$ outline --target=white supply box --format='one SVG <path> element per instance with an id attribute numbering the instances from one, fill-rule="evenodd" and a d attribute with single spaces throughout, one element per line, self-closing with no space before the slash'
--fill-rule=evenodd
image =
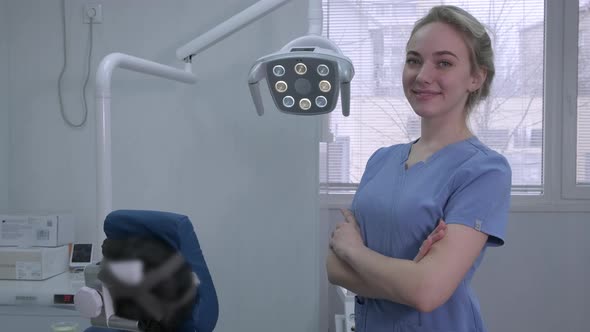
<path id="1" fill-rule="evenodd" d="M 44 280 L 64 272 L 68 270 L 69 254 L 69 245 L 49 248 L 45 247 L 28 248 L 8 247 L 0 247 L 0 279 L 21 280 Z"/>
<path id="2" fill-rule="evenodd" d="M 24 213 L 12 214 L 4 214 L 0 213 L 0 246 L 20 246 L 27 247 L 31 246 L 48 247 L 54 247 L 73 243 L 75 234 L 73 217 L 70 213 L 51 214 L 47 213 L 31 214 Z"/>

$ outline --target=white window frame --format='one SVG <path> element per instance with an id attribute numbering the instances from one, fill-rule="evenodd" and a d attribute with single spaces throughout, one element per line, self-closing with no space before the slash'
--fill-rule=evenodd
<path id="1" fill-rule="evenodd" d="M 578 30 L 579 0 L 554 1 L 545 0 L 545 39 L 544 94 L 544 147 L 543 166 L 544 190 L 541 195 L 512 195 L 510 212 L 590 212 L 590 186 L 576 185 L 576 140 L 577 118 L 577 52 L 567 52 L 563 50 L 578 50 Z M 347 207 L 352 203 L 353 193 L 320 193 L 320 208 L 338 208 Z M 325 118 L 321 127 L 321 137 L 325 138 L 331 135 Z"/>

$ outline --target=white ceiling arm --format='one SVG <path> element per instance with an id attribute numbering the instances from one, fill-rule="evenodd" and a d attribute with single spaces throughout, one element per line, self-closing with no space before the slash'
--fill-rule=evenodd
<path id="1" fill-rule="evenodd" d="M 96 97 L 110 97 L 110 91 L 112 72 L 117 68 L 127 69 L 133 71 L 178 81 L 185 83 L 194 84 L 197 78 L 188 69 L 182 70 L 140 58 L 121 53 L 111 53 L 103 58 L 97 69 L 96 80 Z"/>
<path id="2" fill-rule="evenodd" d="M 291 0 L 261 0 L 203 34 L 177 49 L 176 55 L 179 60 L 187 61 L 191 56 L 195 55 L 222 40 L 236 31 L 242 28 L 281 6 Z"/>
<path id="3" fill-rule="evenodd" d="M 100 248 L 105 236 L 102 226 L 106 217 L 112 210 L 112 191 L 111 136 L 111 82 L 113 72 L 116 68 L 120 68 L 155 76 L 190 84 L 195 84 L 196 76 L 190 72 L 190 67 L 186 67 L 184 71 L 179 69 L 122 53 L 111 53 L 103 58 L 98 67 L 96 77 L 96 105 L 97 165 L 97 191 L 96 248 Z M 101 251 L 97 250 L 95 257 L 102 258 Z"/>

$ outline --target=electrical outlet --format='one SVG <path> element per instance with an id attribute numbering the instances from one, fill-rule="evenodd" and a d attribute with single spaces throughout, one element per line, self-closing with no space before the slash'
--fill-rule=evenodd
<path id="1" fill-rule="evenodd" d="M 92 22 L 93 24 L 102 23 L 102 4 L 96 3 L 87 3 L 84 7 L 83 18 L 83 22 L 86 24 L 90 24 L 92 17 Z"/>

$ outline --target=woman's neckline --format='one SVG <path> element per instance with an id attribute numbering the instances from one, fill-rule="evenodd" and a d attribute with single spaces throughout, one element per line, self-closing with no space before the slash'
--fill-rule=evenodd
<path id="1" fill-rule="evenodd" d="M 408 167 L 407 162 L 410 156 L 413 146 L 421 139 L 419 138 L 411 142 L 406 144 L 405 156 L 403 159 L 402 163 L 401 163 L 406 171 L 412 169 L 416 166 L 427 164 L 433 161 L 445 151 L 453 147 L 477 140 L 477 138 L 474 134 L 468 137 L 452 143 L 450 143 L 442 147 L 431 154 L 423 160 L 418 161 Z"/>

